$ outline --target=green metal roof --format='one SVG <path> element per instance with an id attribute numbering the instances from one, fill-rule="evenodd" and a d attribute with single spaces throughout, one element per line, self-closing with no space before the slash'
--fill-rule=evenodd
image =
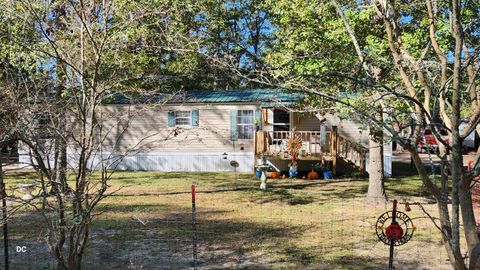
<path id="1" fill-rule="evenodd" d="M 294 106 L 295 103 L 303 100 L 304 94 L 288 92 L 280 89 L 243 89 L 241 90 L 220 90 L 216 91 L 208 90 L 202 90 L 186 91 L 176 95 L 166 102 L 172 104 L 207 103 L 259 103 L 263 107 Z M 138 99 L 131 98 L 121 94 L 116 94 L 110 104 L 150 103 L 152 103 L 164 101 L 166 97 L 158 95 L 154 97 Z"/>

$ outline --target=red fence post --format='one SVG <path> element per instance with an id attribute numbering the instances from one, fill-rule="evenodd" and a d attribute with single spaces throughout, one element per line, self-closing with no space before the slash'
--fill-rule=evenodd
<path id="1" fill-rule="evenodd" d="M 196 198 L 196 189 L 195 184 L 192 184 L 191 188 L 192 202 L 192 235 L 193 255 L 193 266 L 194 270 L 198 269 L 197 268 L 197 244 L 196 225 L 196 207 L 195 202 Z"/>
<path id="2" fill-rule="evenodd" d="M 391 240 L 390 246 L 389 261 L 389 270 L 393 270 L 393 264 L 394 250 L 397 232 L 396 231 L 397 226 L 394 226 L 393 229 L 393 236 Z M 397 200 L 395 199 L 393 200 L 392 219 L 392 224 L 396 224 L 396 218 L 397 204 Z"/>

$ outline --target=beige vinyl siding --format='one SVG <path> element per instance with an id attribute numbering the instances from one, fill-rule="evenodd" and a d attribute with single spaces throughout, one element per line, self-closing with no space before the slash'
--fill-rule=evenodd
<path id="1" fill-rule="evenodd" d="M 294 126 L 296 126 L 298 131 L 319 131 L 321 122 L 319 121 L 323 118 L 319 118 L 319 116 L 314 113 L 295 113 L 294 112 L 293 117 Z"/>
<path id="2" fill-rule="evenodd" d="M 337 130 L 340 135 L 350 140 L 355 142 L 359 142 L 366 146 L 368 145 L 368 129 L 364 129 L 361 124 L 354 122 L 350 120 L 340 119 L 337 115 L 329 114 L 324 114 L 324 115 L 312 113 L 294 113 L 294 126 L 296 126 L 298 131 L 320 131 L 320 125 L 322 120 L 325 119 L 324 123 L 327 127 L 328 130 L 331 130 L 332 126 L 337 126 Z"/>
<path id="3" fill-rule="evenodd" d="M 296 127 L 296 131 L 320 131 L 320 119 L 313 113 L 307 113 L 291 112 L 292 116 L 291 117 L 291 128 Z M 273 131 L 273 125 L 274 117 L 273 119 L 274 108 L 269 108 L 264 110 L 268 111 L 267 112 L 267 119 L 266 124 L 264 121 L 263 130 L 266 131 Z"/>
<path id="4" fill-rule="evenodd" d="M 109 105 L 104 108 L 105 114 L 110 116 L 104 119 L 104 129 L 109 131 L 105 148 L 117 152 L 121 152 L 133 149 L 144 152 L 216 152 L 233 151 L 233 144 L 230 138 L 230 110 L 255 110 L 259 106 L 251 105 L 193 105 L 165 106 L 161 108 L 149 108 L 145 106 Z M 190 111 L 195 109 L 199 110 L 199 126 L 184 125 L 173 127 L 168 127 L 168 111 Z M 240 146 L 243 142 L 244 152 L 252 152 L 254 140 L 238 140 L 235 144 L 236 151 L 241 151 Z"/>
<path id="5" fill-rule="evenodd" d="M 369 131 L 362 126 L 361 124 L 354 122 L 350 120 L 344 120 L 346 119 L 341 120 L 337 115 L 327 114 L 322 116 L 326 119 L 325 124 L 329 127 L 333 126 L 337 126 L 338 134 L 352 141 L 352 142 L 356 142 L 360 143 L 365 146 L 368 146 L 369 143 L 368 138 Z"/>

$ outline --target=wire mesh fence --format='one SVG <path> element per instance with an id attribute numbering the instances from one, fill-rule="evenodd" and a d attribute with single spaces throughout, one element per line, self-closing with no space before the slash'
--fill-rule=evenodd
<path id="1" fill-rule="evenodd" d="M 477 230 L 479 229 L 480 225 L 480 184 L 477 179 L 472 186 L 471 190 L 472 194 L 472 200 L 474 213 L 476 218 Z"/>
<path id="2" fill-rule="evenodd" d="M 266 192 L 259 189 L 260 182 L 245 174 L 195 174 L 191 176 L 180 173 L 151 175 L 147 173 L 123 173 L 111 182 L 113 186 L 122 186 L 121 190 L 103 201 L 98 210 L 101 214 L 94 218 L 91 228 L 91 236 L 84 259 L 85 269 L 353 269 L 386 269 L 388 265 L 389 247 L 380 242 L 375 233 L 375 224 L 380 215 L 391 209 L 391 203 L 370 204 L 365 199 L 368 181 L 359 179 L 319 180 L 298 180 L 284 179 L 270 180 Z M 421 186 L 410 187 L 408 181 L 389 185 L 397 188 L 389 193 L 390 199 L 398 199 L 399 210 L 405 212 L 405 201 L 411 205 L 411 211 L 407 212 L 416 227 L 411 241 L 395 249 L 394 269 L 450 269 L 439 232 L 424 210 L 432 216 L 437 216 L 436 204 L 422 192 Z M 35 223 L 39 221 L 32 208 L 10 221 L 11 269 L 54 269 L 55 265 L 44 243 L 45 232 Z M 196 185 L 195 216 L 195 227 L 192 223 L 192 184 Z M 15 252 L 16 246 L 26 246 L 26 252 Z M 194 246 L 194 233 L 196 237 L 196 254 Z"/>
<path id="3" fill-rule="evenodd" d="M 225 205 L 216 205 L 197 214 L 201 221 L 198 234 L 206 236 L 198 243 L 206 248 L 200 248 L 200 267 L 207 269 L 245 268 L 257 269 L 261 268 L 270 269 L 281 266 L 290 269 L 385 269 L 388 262 L 388 247 L 379 241 L 375 233 L 375 224 L 378 216 L 390 208 L 385 206 L 373 206 L 360 199 L 352 201 L 348 197 L 348 191 L 337 195 L 342 199 L 336 200 L 322 192 L 307 190 L 298 190 L 295 185 L 285 188 L 257 194 L 255 200 L 236 209 L 225 210 Z M 416 226 L 415 238 L 403 247 L 397 248 L 396 257 L 397 269 L 449 269 L 450 267 L 444 256 L 438 232 L 433 227 L 431 221 L 418 209 L 411 214 Z M 428 205 L 429 210 L 435 211 Z M 223 201 L 220 197 L 217 201 Z"/>

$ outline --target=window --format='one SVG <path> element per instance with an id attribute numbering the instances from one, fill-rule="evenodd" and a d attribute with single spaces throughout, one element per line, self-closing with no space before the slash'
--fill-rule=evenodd
<path id="1" fill-rule="evenodd" d="M 168 127 L 183 126 L 191 125 L 192 126 L 199 126 L 199 111 L 198 109 L 194 109 L 190 111 L 169 111 L 167 112 L 168 118 Z"/>
<path id="2" fill-rule="evenodd" d="M 239 110 L 237 116 L 237 125 L 238 139 L 253 139 L 254 129 L 255 131 L 254 118 L 254 111 L 252 110 Z"/>
<path id="3" fill-rule="evenodd" d="M 191 112 L 189 111 L 176 111 L 175 114 L 175 125 L 190 125 L 191 123 Z"/>

